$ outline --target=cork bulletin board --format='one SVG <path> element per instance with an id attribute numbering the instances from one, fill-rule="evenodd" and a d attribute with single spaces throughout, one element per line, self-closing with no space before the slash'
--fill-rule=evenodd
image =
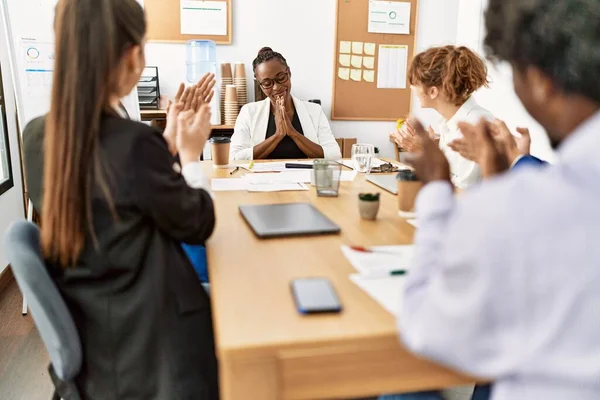
<path id="1" fill-rule="evenodd" d="M 148 25 L 147 40 L 153 42 L 180 43 L 189 40 L 211 40 L 216 42 L 216 44 L 232 44 L 232 0 L 221 0 L 201 1 L 199 0 L 191 2 L 184 0 L 144 0 L 144 5 Z M 184 3 L 197 4 L 208 4 L 223 3 L 226 7 L 226 34 L 222 35 L 210 34 L 182 34 L 182 25 L 181 14 Z"/>
<path id="2" fill-rule="evenodd" d="M 361 120 L 394 121 L 409 114 L 411 109 L 411 94 L 406 75 L 406 71 L 415 51 L 418 7 L 418 0 L 389 1 L 367 0 L 337 0 L 337 14 L 334 77 L 331 120 Z"/>

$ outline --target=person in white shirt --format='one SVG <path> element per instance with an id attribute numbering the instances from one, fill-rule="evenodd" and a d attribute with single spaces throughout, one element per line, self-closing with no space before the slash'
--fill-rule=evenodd
<path id="1" fill-rule="evenodd" d="M 439 146 L 450 162 L 452 182 L 457 188 L 466 189 L 481 180 L 480 170 L 476 163 L 463 157 L 448 146 L 453 141 L 463 136 L 458 127 L 459 122 L 476 122 L 483 118 L 493 119 L 492 114 L 478 104 L 472 96 L 473 93 L 488 83 L 486 64 L 480 57 L 467 47 L 447 46 L 431 48 L 415 56 L 409 68 L 408 75 L 411 88 L 418 98 L 422 107 L 434 109 L 441 115 L 440 121 L 429 129 L 430 134 L 439 140 Z M 394 135 L 397 144 L 404 150 L 411 152 L 420 149 L 419 140 L 412 126 L 408 123 Z"/>
<path id="2" fill-rule="evenodd" d="M 266 47 L 261 49 L 253 63 L 255 77 L 267 99 L 245 105 L 241 110 L 237 119 L 230 149 L 230 159 L 235 160 L 324 158 L 335 160 L 341 159 L 341 151 L 334 137 L 327 119 L 320 105 L 304 101 L 292 96 L 291 71 L 284 56 Z"/>
<path id="3" fill-rule="evenodd" d="M 492 59 L 512 63 L 515 92 L 528 111 L 547 131 L 551 142 L 558 151 L 558 163 L 541 168 L 527 168 L 505 174 L 510 166 L 493 140 L 491 123 L 461 124 L 461 130 L 470 132 L 484 149 L 480 164 L 485 176 L 497 175 L 457 198 L 453 197 L 448 160 L 417 121 L 412 124 L 422 141 L 422 151 L 410 161 L 425 185 L 418 197 L 416 207 L 419 223 L 415 238 L 416 253 L 412 268 L 406 280 L 398 323 L 401 338 L 407 348 L 421 356 L 470 374 L 494 381 L 491 400 L 595 400 L 600 398 L 600 249 L 600 88 L 596 81 L 600 65 L 600 3 L 596 0 L 490 0 L 486 16 L 486 48 Z"/>

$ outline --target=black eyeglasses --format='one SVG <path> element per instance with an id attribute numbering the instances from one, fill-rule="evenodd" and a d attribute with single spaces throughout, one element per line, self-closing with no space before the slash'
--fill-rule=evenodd
<path id="1" fill-rule="evenodd" d="M 272 89 L 275 84 L 276 83 L 281 85 L 289 81 L 289 72 L 281 72 L 273 79 L 268 79 L 270 78 L 265 79 L 262 81 L 258 81 L 259 85 L 264 89 Z"/>

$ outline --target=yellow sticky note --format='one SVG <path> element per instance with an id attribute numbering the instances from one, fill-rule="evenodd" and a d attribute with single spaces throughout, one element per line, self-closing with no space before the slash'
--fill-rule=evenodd
<path id="1" fill-rule="evenodd" d="M 348 54 L 340 54 L 339 57 L 339 64 L 345 67 L 350 67 L 351 63 L 351 56 Z"/>
<path id="2" fill-rule="evenodd" d="M 365 43 L 364 46 L 364 51 L 366 55 L 369 55 L 374 56 L 376 51 L 376 44 L 374 43 Z"/>
<path id="3" fill-rule="evenodd" d="M 364 70 L 363 73 L 363 77 L 364 81 L 371 83 L 373 83 L 375 80 L 375 71 L 373 70 Z"/>
<path id="4" fill-rule="evenodd" d="M 360 69 L 352 69 L 350 75 L 351 80 L 358 82 L 362 81 L 361 80 L 362 74 L 362 70 Z"/>
<path id="5" fill-rule="evenodd" d="M 339 52 L 342 53 L 348 54 L 351 53 L 351 42 L 349 41 L 340 41 L 340 48 Z"/>
<path id="6" fill-rule="evenodd" d="M 363 63 L 364 67 L 370 69 L 374 69 L 374 57 L 363 57 Z"/>
<path id="7" fill-rule="evenodd" d="M 352 42 L 352 54 L 356 54 L 361 55 L 363 54 L 363 42 Z"/>
<path id="8" fill-rule="evenodd" d="M 343 80 L 347 80 L 346 81 L 350 79 L 350 69 L 348 68 L 339 68 L 338 73 L 338 77 Z"/>
<path id="9" fill-rule="evenodd" d="M 361 56 L 352 55 L 351 59 L 351 63 L 352 67 L 357 68 L 362 68 L 362 61 L 363 57 Z"/>

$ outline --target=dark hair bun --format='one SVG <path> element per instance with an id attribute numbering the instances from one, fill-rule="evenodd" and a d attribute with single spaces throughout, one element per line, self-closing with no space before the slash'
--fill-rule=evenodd
<path id="1" fill-rule="evenodd" d="M 260 49 L 258 53 L 259 57 L 262 54 L 269 52 L 273 52 L 272 48 L 268 47 L 264 47 Z"/>

